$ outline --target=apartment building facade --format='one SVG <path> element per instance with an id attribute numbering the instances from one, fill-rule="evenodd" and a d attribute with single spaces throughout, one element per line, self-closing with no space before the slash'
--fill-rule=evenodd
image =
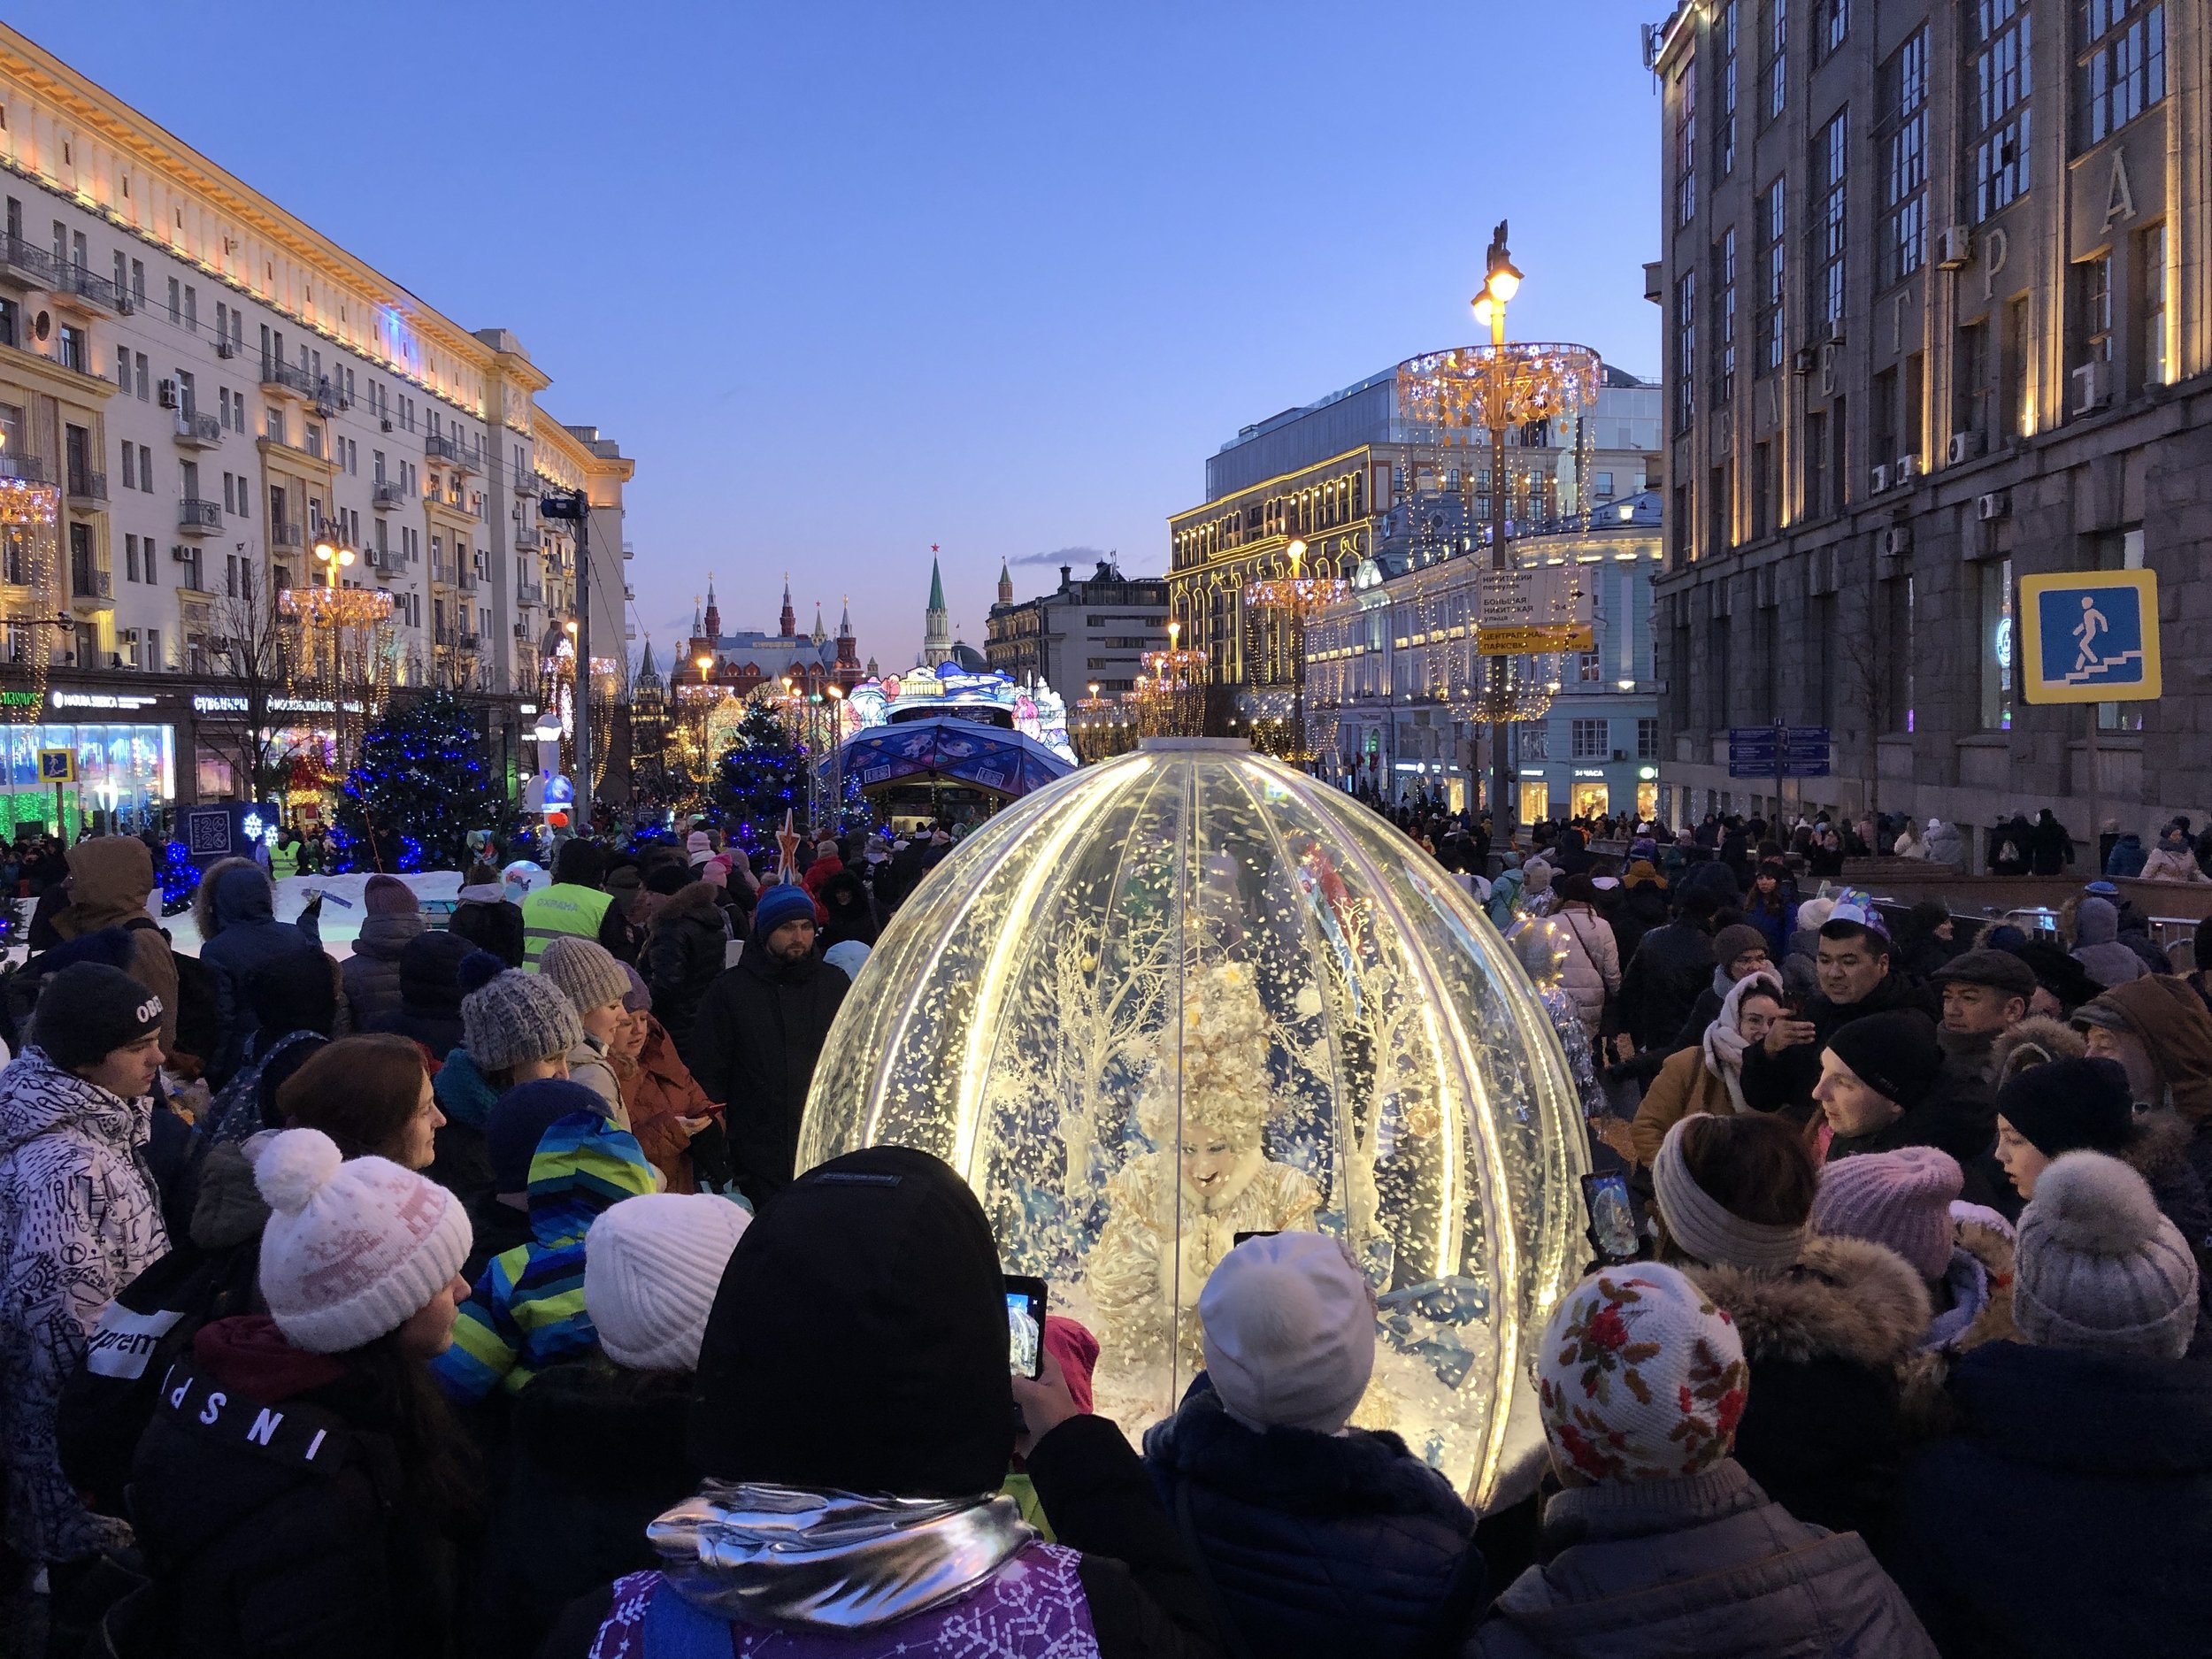
<path id="1" fill-rule="evenodd" d="M 1100 559 L 1091 576 L 1077 578 L 1071 565 L 1059 566 L 1060 584 L 1055 590 L 1025 601 L 1017 601 L 1010 570 L 1002 565 L 995 603 L 987 618 L 985 654 L 989 668 L 1023 683 L 1041 680 L 1071 703 L 1088 694 L 1112 699 L 1133 690 L 1146 653 L 1167 649 L 1170 595 L 1164 578 L 1124 576 L 1110 560 Z"/>
<path id="2" fill-rule="evenodd" d="M 1775 786 L 1728 779 L 1726 731 L 1781 720 L 1832 729 L 1835 776 L 1782 785 L 1785 800 L 1984 824 L 2016 808 L 2050 803 L 2084 844 L 2104 818 L 2136 831 L 2212 798 L 2212 756 L 2200 736 L 2212 713 L 2212 590 L 2200 575 L 2212 544 L 2212 123 L 2204 0 L 1708 0 L 1681 7 L 1647 44 L 1664 92 L 1663 256 L 1656 275 L 1669 354 L 1667 566 L 1656 583 L 1663 720 L 1662 808 L 1673 818 L 1769 806 Z M 2015 596 L 2027 574 L 2141 566 L 2159 574 L 2167 691 L 2157 703 L 2026 705 L 2013 677 Z"/>
<path id="3" fill-rule="evenodd" d="M 386 594 L 392 607 L 373 643 L 380 681 L 396 688 L 446 686 L 480 703 L 489 733 L 516 746 L 522 706 L 539 694 L 545 655 L 588 602 L 595 657 L 624 664 L 623 492 L 634 465 L 594 428 L 562 426 L 535 403 L 550 381 L 509 332 L 465 329 L 18 34 L 0 31 L 0 714 L 12 721 L 0 828 L 46 809 L 19 796 L 21 748 L 71 746 L 103 777 L 94 796 L 126 824 L 150 807 L 238 790 L 223 748 L 202 732 L 236 713 L 234 635 L 250 605 L 330 580 L 334 549 L 339 586 Z M 589 500 L 595 578 L 588 595 L 578 592 L 573 522 L 540 518 L 541 495 L 580 488 Z M 299 741 L 330 723 L 332 698 L 291 697 Z"/>
<path id="4" fill-rule="evenodd" d="M 1294 630 L 1280 619 L 1248 617 L 1243 593 L 1251 580 L 1290 574 L 1289 544 L 1305 542 L 1304 573 L 1350 580 L 1368 560 L 1388 572 L 1485 546 L 1493 490 L 1489 446 L 1440 443 L 1433 431 L 1402 416 L 1394 367 L 1315 403 L 1248 426 L 1207 460 L 1205 502 L 1170 518 L 1169 601 L 1185 644 L 1208 652 L 1208 679 L 1222 692 L 1210 702 L 1210 714 L 1239 720 L 1238 732 L 1283 718 L 1299 671 Z M 1541 422 L 1509 434 L 1504 488 L 1514 535 L 1566 526 L 1657 481 L 1660 388 L 1609 366 L 1595 408 L 1574 421 Z"/>

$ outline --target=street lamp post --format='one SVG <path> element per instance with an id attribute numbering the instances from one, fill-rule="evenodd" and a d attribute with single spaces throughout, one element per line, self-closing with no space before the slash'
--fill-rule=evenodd
<path id="1" fill-rule="evenodd" d="M 1492 705 L 1491 803 L 1493 846 L 1509 852 L 1517 813 L 1512 797 L 1512 769 L 1509 753 L 1509 712 L 1507 690 L 1511 660 L 1502 653 L 1487 659 Z M 1494 351 L 1502 349 L 1505 342 L 1505 310 L 1519 287 L 1522 274 L 1511 262 L 1507 247 L 1508 222 L 1500 220 L 1486 255 L 1486 273 L 1483 288 L 1471 303 L 1476 321 L 1488 326 Z M 1487 409 L 1492 459 L 1490 570 L 1501 577 L 1509 570 L 1504 398 L 1493 398 Z"/>

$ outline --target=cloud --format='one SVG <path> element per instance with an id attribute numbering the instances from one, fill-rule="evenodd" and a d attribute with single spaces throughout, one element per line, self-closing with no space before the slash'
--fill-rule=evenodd
<path id="1" fill-rule="evenodd" d="M 1047 565 L 1055 566 L 1064 564 L 1079 567 L 1111 558 L 1113 555 L 1108 551 L 1087 546 L 1071 546 L 1051 551 L 1043 551 L 1013 557 L 1008 562 L 1013 566 Z"/>

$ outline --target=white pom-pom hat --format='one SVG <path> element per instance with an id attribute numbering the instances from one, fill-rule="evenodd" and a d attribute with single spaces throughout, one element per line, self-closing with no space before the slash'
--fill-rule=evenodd
<path id="1" fill-rule="evenodd" d="M 320 1131 L 302 1128 L 256 1138 L 248 1143 L 257 1188 L 273 1212 L 262 1235 L 258 1285 L 275 1324 L 289 1343 L 305 1351 L 332 1355 L 358 1348 L 399 1327 L 432 1301 L 459 1271 L 472 1246 L 472 1227 L 461 1203 L 445 1189 L 397 1164 L 373 1156 L 346 1162 L 334 1141 Z"/>
<path id="2" fill-rule="evenodd" d="M 752 1217 L 726 1198 L 710 1194 L 651 1194 L 630 1197 L 612 1205 L 593 1222 L 586 1236 L 585 1302 L 603 1352 L 617 1363 L 639 1371 L 695 1371 L 705 1328 L 729 1258 Z"/>
<path id="3" fill-rule="evenodd" d="M 2054 1160 L 2036 1179 L 2035 1194 L 2018 1223 L 2014 1291 L 2014 1317 L 2024 1338 L 2033 1345 L 2146 1358 L 2179 1359 L 2189 1347 L 2198 1315 L 2198 1273 L 2193 1253 L 2175 1225 L 2162 1214 L 2142 1176 L 2117 1159 L 2090 1150 L 2076 1150 Z"/>

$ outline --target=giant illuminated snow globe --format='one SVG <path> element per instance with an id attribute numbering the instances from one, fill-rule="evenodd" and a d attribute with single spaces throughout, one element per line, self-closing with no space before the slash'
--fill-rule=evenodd
<path id="1" fill-rule="evenodd" d="M 1378 1363 L 1356 1424 L 1393 1429 L 1479 1503 L 1490 1496 L 1506 1434 L 1506 1402 L 1548 1314 L 1584 1258 L 1578 1176 L 1586 1166 L 1586 1132 L 1556 1036 L 1509 949 L 1457 884 L 1413 844 L 1351 798 L 1233 741 L 1158 738 L 1027 796 L 981 826 L 937 868 L 888 925 L 846 1001 L 817 1069 L 800 1148 L 800 1168 L 865 1145 L 905 1144 L 936 1153 L 968 1179 L 994 1225 L 1005 1270 L 1048 1280 L 1050 1310 L 1078 1317 L 1099 1337 L 1098 1405 L 1133 1433 L 1171 1411 L 1202 1361 L 1198 1293 L 1240 1233 L 1313 1228 L 1342 1239 L 1377 1294 Z"/>

